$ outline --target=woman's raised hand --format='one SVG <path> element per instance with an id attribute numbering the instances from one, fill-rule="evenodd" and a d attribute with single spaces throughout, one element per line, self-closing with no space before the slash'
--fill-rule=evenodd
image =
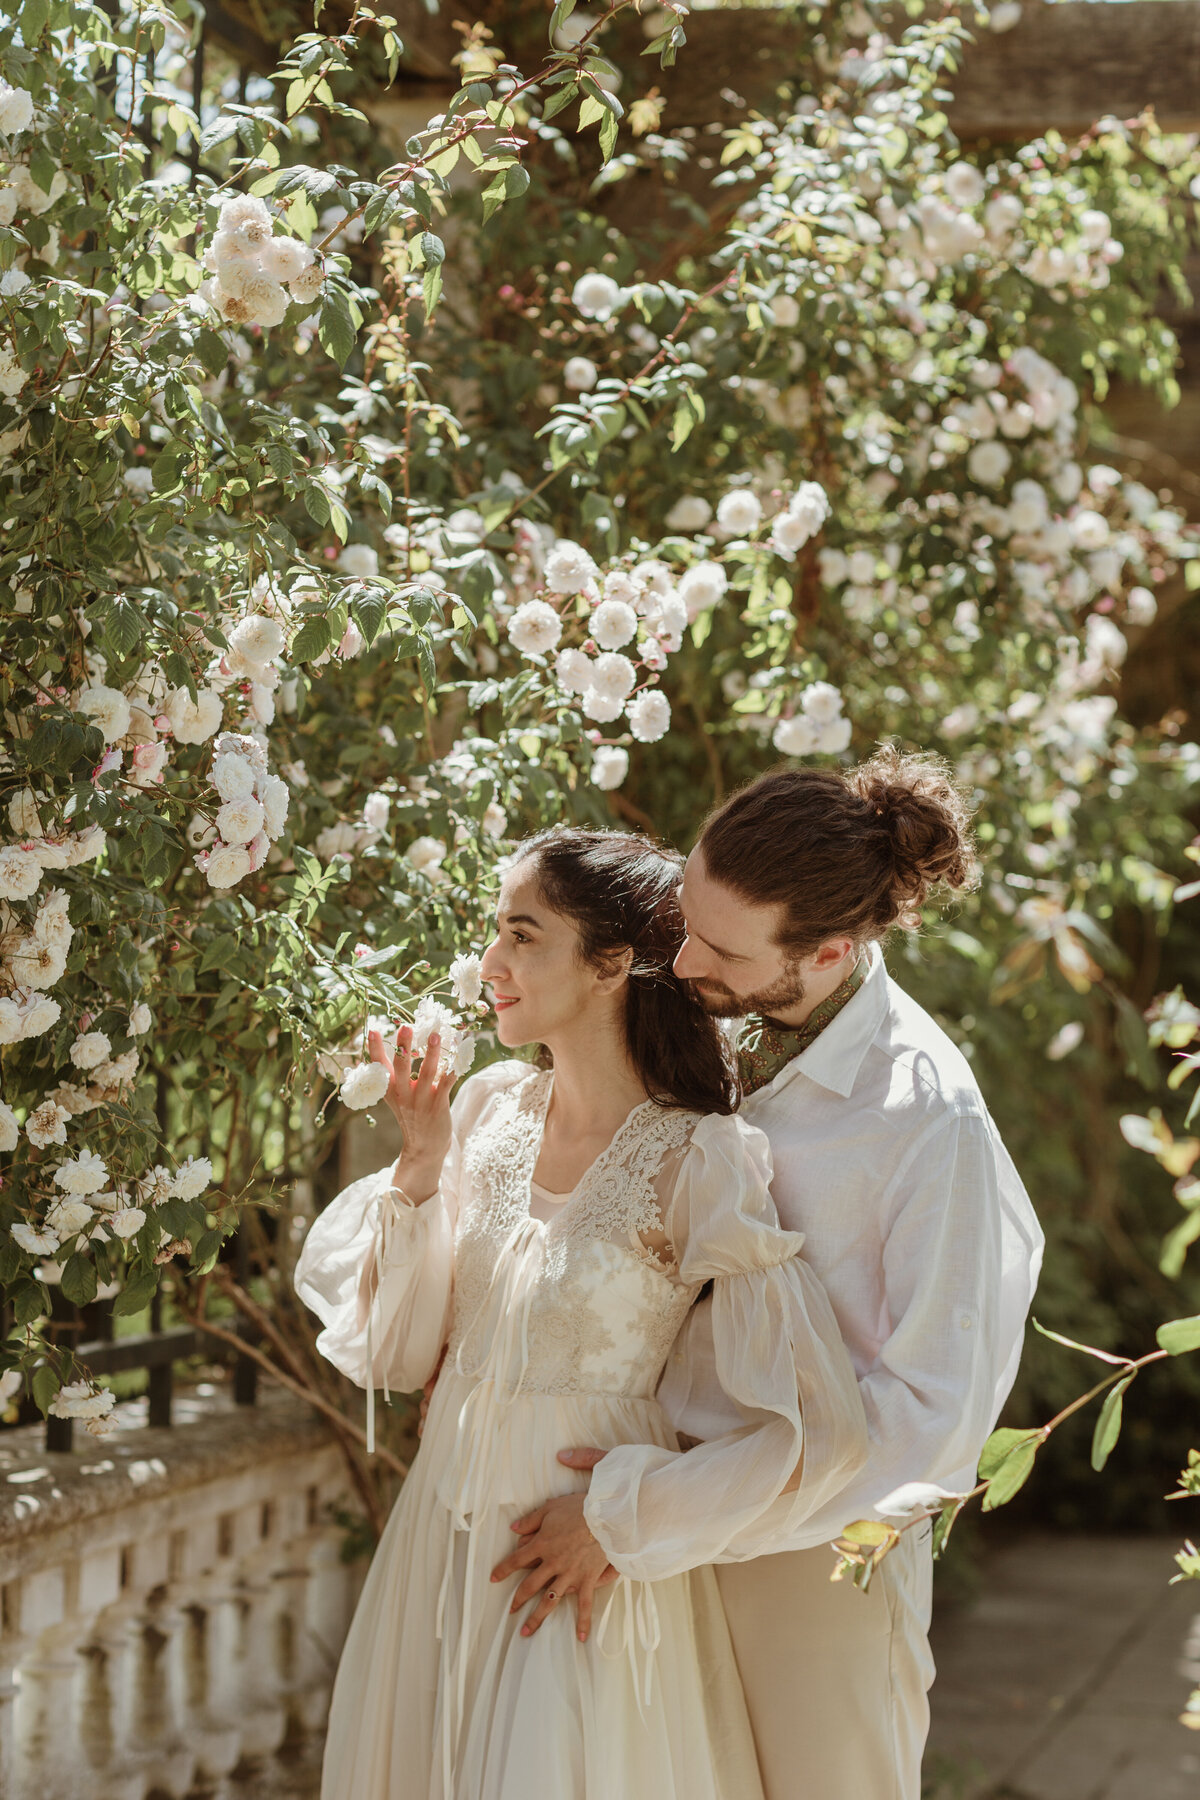
<path id="1" fill-rule="evenodd" d="M 411 1202 L 420 1203 L 435 1193 L 451 1139 L 450 1094 L 455 1078 L 453 1070 L 440 1071 L 440 1034 L 432 1033 L 418 1074 L 413 1078 L 412 1026 L 403 1026 L 397 1032 L 394 1053 L 377 1030 L 369 1033 L 370 1057 L 386 1069 L 390 1078 L 385 1100 L 402 1128 L 404 1147 L 393 1169 L 393 1183 Z"/>

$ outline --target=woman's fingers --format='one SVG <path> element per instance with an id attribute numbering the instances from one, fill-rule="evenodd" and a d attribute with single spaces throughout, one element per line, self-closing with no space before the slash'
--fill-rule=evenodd
<path id="1" fill-rule="evenodd" d="M 510 1612 L 517 1612 L 544 1589 L 556 1586 L 553 1568 L 540 1562 L 529 1570 L 515 1592 L 510 1605 Z"/>
<path id="2" fill-rule="evenodd" d="M 423 1057 L 419 1074 L 416 1081 L 416 1098 L 427 1103 L 436 1098 L 436 1089 L 440 1060 L 441 1037 L 439 1033 L 433 1031 L 429 1038 L 427 1048 Z"/>
<path id="3" fill-rule="evenodd" d="M 563 1604 L 569 1592 L 574 1591 L 564 1586 L 561 1581 L 549 1581 L 537 1606 L 522 1626 L 520 1635 L 528 1637 L 534 1634 L 556 1606 Z"/>
<path id="4" fill-rule="evenodd" d="M 577 1636 L 580 1642 L 587 1642 L 591 1629 L 595 1584 L 585 1580 L 581 1585 L 578 1591 Z"/>
<path id="5" fill-rule="evenodd" d="M 381 1033 L 373 1028 L 368 1035 L 368 1047 L 371 1060 L 379 1064 L 386 1069 L 391 1077 L 393 1071 L 393 1065 L 383 1041 Z"/>

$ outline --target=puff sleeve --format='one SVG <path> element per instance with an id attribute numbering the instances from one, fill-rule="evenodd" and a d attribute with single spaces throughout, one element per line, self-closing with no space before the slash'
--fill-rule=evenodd
<path id="1" fill-rule="evenodd" d="M 295 1288 L 300 1298 L 324 1326 L 316 1341 L 319 1352 L 359 1387 L 412 1392 L 424 1385 L 436 1369 L 451 1326 L 454 1265 L 454 1233 L 463 1196 L 462 1152 L 464 1142 L 496 1093 L 528 1071 L 527 1066 L 508 1062 L 493 1065 L 465 1082 L 451 1105 L 452 1137 L 437 1192 L 418 1206 L 410 1206 L 391 1193 L 391 1165 L 350 1185 L 331 1202 L 310 1227 L 295 1270 Z"/>
<path id="2" fill-rule="evenodd" d="M 683 1453 L 635 1444 L 611 1450 L 593 1471 L 585 1509 L 586 1522 L 620 1574 L 640 1580 L 660 1579 L 712 1561 L 746 1560 L 785 1547 L 790 1525 L 848 1482 L 867 1459 L 867 1425 L 856 1376 L 825 1291 L 801 1255 L 803 1235 L 782 1230 L 768 1189 L 773 1166 L 766 1136 L 738 1117 L 702 1119 L 682 1160 L 664 1218 L 684 1282 L 713 1282 L 712 1323 L 717 1379 L 746 1422 L 728 1434 Z"/>

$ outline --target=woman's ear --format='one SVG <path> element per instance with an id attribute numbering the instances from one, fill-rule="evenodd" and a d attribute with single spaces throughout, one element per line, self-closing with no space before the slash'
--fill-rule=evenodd
<path id="1" fill-rule="evenodd" d="M 634 960 L 634 952 L 631 945 L 605 953 L 597 962 L 598 979 L 602 987 L 610 991 L 616 991 L 627 979 Z"/>

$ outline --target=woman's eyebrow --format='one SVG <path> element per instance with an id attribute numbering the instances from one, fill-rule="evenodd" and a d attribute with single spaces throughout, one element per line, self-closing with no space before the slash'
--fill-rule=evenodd
<path id="1" fill-rule="evenodd" d="M 519 914 L 500 915 L 499 922 L 510 927 L 518 924 L 531 926 L 536 929 L 541 929 L 541 922 L 531 915 Z"/>

